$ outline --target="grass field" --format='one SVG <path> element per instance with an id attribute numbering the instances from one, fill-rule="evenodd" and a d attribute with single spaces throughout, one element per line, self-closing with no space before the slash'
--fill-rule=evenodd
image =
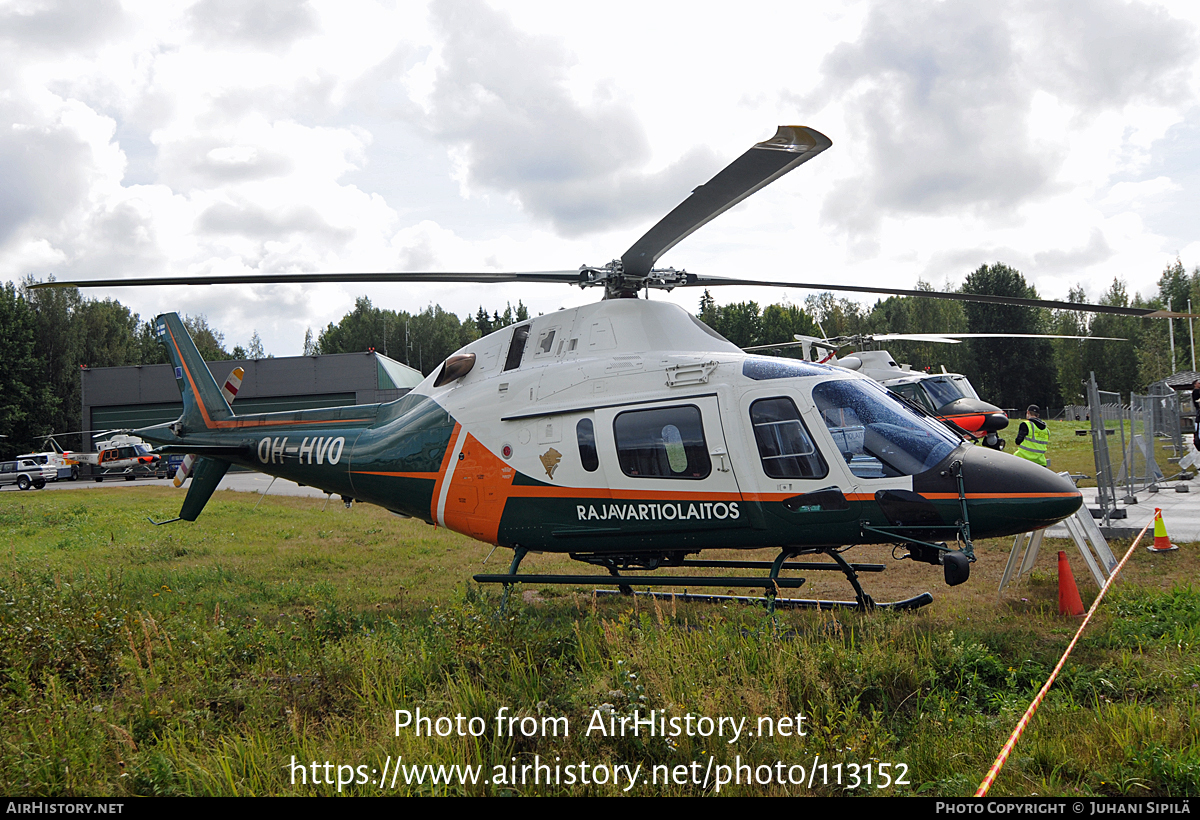
<path id="1" fill-rule="evenodd" d="M 865 582 L 879 600 L 933 591 L 936 603 L 917 613 L 781 612 L 772 620 L 761 608 L 594 597 L 589 589 L 523 589 L 500 614 L 498 592 L 469 583 L 490 549 L 460 536 L 366 506 L 321 508 L 322 500 L 253 496 L 219 492 L 196 524 L 148 525 L 176 514 L 181 494 L 164 489 L 125 487 L 85 492 L 0 493 L 0 793 L 29 796 L 348 794 L 716 794 L 719 774 L 743 780 L 720 784 L 719 794 L 910 794 L 956 796 L 972 794 L 1014 725 L 1069 641 L 1078 621 L 1057 616 L 1053 543 L 1047 543 L 1039 567 L 998 599 L 994 591 L 1011 543 L 982 542 L 970 583 L 948 590 L 935 568 L 903 562 Z M 1196 544 L 1169 555 L 1136 554 L 994 785 L 992 795 L 1200 795 L 1200 593 L 1189 584 L 1200 567 Z M 696 730 L 674 736 L 605 736 L 595 729 L 653 710 Z M 462 720 L 456 728 L 430 721 L 426 737 L 396 726 L 396 709 Z M 482 767 L 476 782 L 432 783 L 427 765 Z M 741 736 L 701 736 L 698 717 L 745 719 Z M 579 572 L 580 564 L 532 555 L 522 570 Z M 848 597 L 845 582 L 816 578 L 805 597 Z M 1079 564 L 1074 567 L 1086 604 L 1097 593 Z M 858 548 L 857 560 L 888 560 L 888 548 Z M 501 570 L 512 555 L 502 549 L 483 569 Z M 524 718 L 497 736 L 497 714 Z"/>

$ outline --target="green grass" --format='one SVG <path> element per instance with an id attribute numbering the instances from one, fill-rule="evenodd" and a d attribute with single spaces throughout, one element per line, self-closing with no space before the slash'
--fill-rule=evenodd
<path id="1" fill-rule="evenodd" d="M 1055 615 L 1053 582 L 1040 574 L 1018 586 L 1019 600 L 997 602 L 984 577 L 938 595 L 938 603 L 918 613 L 788 612 L 770 620 L 761 609 L 594 597 L 571 589 L 531 601 L 516 593 L 501 615 L 498 592 L 468 583 L 490 548 L 451 533 L 367 507 L 321 509 L 321 500 L 276 498 L 219 494 L 197 523 L 151 528 L 143 519 L 170 517 L 180 494 L 149 488 L 0 495 L 0 792 L 29 796 L 332 794 L 337 785 L 292 782 L 290 760 L 382 769 L 384 763 L 481 765 L 489 778 L 498 767 L 544 762 L 665 766 L 735 766 L 840 764 L 843 784 L 722 786 L 720 794 L 971 794 L 1074 631 L 1077 622 Z M 1200 793 L 1200 667 L 1194 645 L 1200 632 L 1200 592 L 1182 581 L 1196 570 L 1189 551 L 1178 560 L 1147 556 L 1115 590 L 1011 757 L 991 794 L 1193 796 Z M 749 729 L 762 717 L 804 716 L 805 737 L 608 737 L 584 734 L 593 715 L 624 717 L 652 710 L 674 716 L 746 717 Z M 406 784 L 402 776 L 394 789 L 356 783 L 341 788 L 349 794 L 622 794 L 624 785 Z M 486 720 L 484 737 L 420 737 L 395 727 L 395 709 Z M 496 737 L 494 719 L 500 710 L 527 719 L 567 717 L 570 736 Z M 905 764 L 908 785 L 846 789 L 851 764 Z M 711 783 L 638 784 L 630 793 L 687 795 L 716 792 Z M 537 556 L 543 567 L 567 567 L 561 558 Z M 503 551 L 488 566 L 508 562 Z"/>

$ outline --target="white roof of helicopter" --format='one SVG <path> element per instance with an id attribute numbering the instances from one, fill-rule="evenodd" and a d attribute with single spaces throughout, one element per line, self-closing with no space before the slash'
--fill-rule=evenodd
<path id="1" fill-rule="evenodd" d="M 531 370 L 574 359 L 642 355 L 701 355 L 713 353 L 745 355 L 739 348 L 706 326 L 684 309 L 672 303 L 638 298 L 606 300 L 535 317 L 528 321 L 529 336 L 520 365 L 509 373 Z M 476 371 L 490 371 L 489 362 L 506 357 L 513 329 L 527 323 L 519 323 L 471 343 L 459 352 L 477 354 Z"/>
<path id="2" fill-rule="evenodd" d="M 528 321 L 529 333 L 519 367 L 504 370 L 513 334 L 523 323 L 502 329 L 462 348 L 458 353 L 474 353 L 477 359 L 471 370 L 459 379 L 434 388 L 440 367 L 412 392 L 436 397 L 457 387 L 466 388 L 492 378 L 501 383 L 498 392 L 486 400 L 505 403 L 500 416 L 530 413 L 553 414 L 607 389 L 597 383 L 616 377 L 642 376 L 631 381 L 623 378 L 611 398 L 648 395 L 688 384 L 707 383 L 720 365 L 736 364 L 739 377 L 743 360 L 754 358 L 702 323 L 683 308 L 672 303 L 638 298 L 605 300 L 536 317 Z M 851 371 L 810 363 L 821 371 L 819 378 L 863 378 Z M 468 389 L 459 396 L 470 405 L 484 397 Z"/>

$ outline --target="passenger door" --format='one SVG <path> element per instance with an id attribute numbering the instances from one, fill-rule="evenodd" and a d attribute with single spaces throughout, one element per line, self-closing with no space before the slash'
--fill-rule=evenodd
<path id="1" fill-rule="evenodd" d="M 620 523 L 621 532 L 656 532 L 704 530 L 751 527 L 730 456 L 714 394 L 599 409 L 595 411 L 597 446 L 612 497 L 608 523 Z M 611 521 L 614 513 L 619 522 Z"/>

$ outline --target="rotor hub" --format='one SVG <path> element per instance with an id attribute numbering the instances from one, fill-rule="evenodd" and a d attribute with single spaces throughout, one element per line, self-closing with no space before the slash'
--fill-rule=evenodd
<path id="1" fill-rule="evenodd" d="M 601 267 L 582 266 L 580 270 L 581 276 L 578 284 L 582 288 L 603 286 L 605 290 L 604 299 L 637 298 L 639 291 L 651 288 L 668 291 L 687 284 L 696 277 L 684 271 L 671 268 L 654 268 L 646 274 L 634 274 L 626 272 L 620 259 L 615 259 Z"/>

